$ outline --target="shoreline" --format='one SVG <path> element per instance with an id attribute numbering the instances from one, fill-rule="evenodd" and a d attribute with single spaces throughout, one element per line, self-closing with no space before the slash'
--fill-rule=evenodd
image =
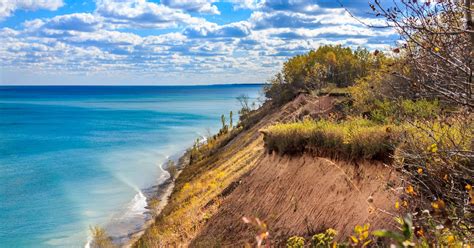
<path id="1" fill-rule="evenodd" d="M 147 188 L 142 191 L 146 198 L 146 210 L 143 214 L 145 217 L 145 222 L 135 230 L 125 233 L 121 236 L 117 236 L 111 237 L 113 242 L 117 244 L 119 247 L 128 248 L 132 247 L 135 242 L 138 241 L 145 232 L 155 221 L 155 217 L 161 213 L 161 212 L 167 204 L 170 196 L 174 188 L 174 180 L 177 178 L 189 161 L 189 156 L 188 149 L 184 150 L 172 156 L 165 162 L 160 165 L 160 168 L 168 173 L 168 177 L 162 182 Z M 168 160 L 174 161 L 177 167 L 177 173 L 173 179 L 165 166 Z M 159 202 L 155 208 L 151 209 L 150 202 L 157 199 Z"/>

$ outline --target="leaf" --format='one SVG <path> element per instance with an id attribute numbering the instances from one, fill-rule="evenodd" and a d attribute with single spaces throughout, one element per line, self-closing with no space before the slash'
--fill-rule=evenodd
<path id="1" fill-rule="evenodd" d="M 404 241 L 405 240 L 403 236 L 399 233 L 391 231 L 385 230 L 377 230 L 372 232 L 372 235 L 379 237 L 390 238 L 400 243 Z"/>
<path id="2" fill-rule="evenodd" d="M 363 227 L 362 227 L 358 225 L 354 228 L 354 233 L 355 231 L 358 235 L 359 234 L 363 231 Z"/>
<path id="3" fill-rule="evenodd" d="M 350 236 L 352 242 L 356 244 L 360 241 L 356 238 L 357 237 L 352 236 Z"/>
<path id="4" fill-rule="evenodd" d="M 364 243 L 362 246 L 363 247 L 367 247 L 372 241 L 373 240 L 369 240 L 365 242 Z"/>
<path id="5" fill-rule="evenodd" d="M 404 217 L 403 234 L 406 240 L 408 240 L 412 238 L 413 233 L 412 231 L 413 227 L 412 218 L 410 214 L 408 214 L 408 215 Z"/>

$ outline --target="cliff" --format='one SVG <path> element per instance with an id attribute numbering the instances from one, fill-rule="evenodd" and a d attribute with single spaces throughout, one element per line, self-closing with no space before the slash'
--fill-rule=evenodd
<path id="1" fill-rule="evenodd" d="M 328 228 L 333 228 L 339 231 L 338 239 L 344 238 L 352 233 L 354 226 L 369 223 L 376 228 L 390 228 L 393 218 L 389 213 L 394 208 L 393 204 L 397 199 L 395 194 L 390 188 L 397 183 L 393 171 L 381 162 L 371 161 L 338 161 L 306 154 L 297 156 L 283 156 L 266 152 L 262 135 L 259 131 L 271 124 L 301 120 L 308 116 L 315 118 L 337 115 L 336 104 L 339 98 L 327 96 L 317 97 L 301 95 L 294 100 L 281 107 L 276 108 L 266 104 L 250 116 L 251 121 L 243 128 L 224 141 L 217 143 L 217 147 L 197 161 L 185 167 L 175 182 L 175 187 L 167 204 L 154 223 L 134 246 L 139 247 L 187 246 L 198 247 L 207 247 L 250 244 L 255 243 L 256 228 L 244 222 L 243 217 L 248 219 L 259 218 L 268 229 L 271 245 L 282 246 L 290 236 L 296 235 L 308 237 Z"/>

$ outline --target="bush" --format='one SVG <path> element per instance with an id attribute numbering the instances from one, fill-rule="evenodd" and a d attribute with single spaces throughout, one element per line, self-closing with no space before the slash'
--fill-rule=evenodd
<path id="1" fill-rule="evenodd" d="M 117 247 L 113 244 L 112 240 L 104 229 L 98 226 L 94 226 L 96 227 L 90 227 L 90 231 L 92 236 L 92 241 L 90 245 L 91 248 L 113 248 Z"/>
<path id="2" fill-rule="evenodd" d="M 301 122 L 274 125 L 263 131 L 264 135 L 265 146 L 269 152 L 277 152 L 281 154 L 300 154 L 304 152 L 308 152 L 323 156 L 338 157 L 342 157 L 348 159 L 385 159 L 389 157 L 398 143 L 401 131 L 398 127 L 391 125 L 378 125 L 368 120 L 360 118 L 358 118 L 338 123 L 325 120 L 316 121 L 308 120 Z"/>
<path id="3" fill-rule="evenodd" d="M 375 121 L 381 123 L 400 123 L 412 120 L 422 120 L 433 119 L 441 114 L 441 108 L 437 100 L 429 100 L 425 99 L 413 100 L 406 99 L 395 101 L 391 101 L 386 99 L 381 101 L 377 100 L 375 101 L 373 109 L 370 113 L 370 118 Z"/>
<path id="4" fill-rule="evenodd" d="M 472 170 L 474 162 L 473 139 L 474 122 L 472 116 L 468 113 L 463 113 L 447 117 L 439 117 L 440 120 L 418 120 L 405 124 L 406 131 L 403 143 L 395 150 L 395 164 L 406 176 L 407 182 L 406 191 L 412 210 L 419 208 L 432 210 L 434 225 L 445 225 L 449 222 L 453 231 L 465 237 L 473 234 L 468 230 L 472 229 L 472 217 L 474 204 L 472 187 L 474 178 Z M 419 221 L 419 216 L 414 214 L 414 220 Z"/>
<path id="5" fill-rule="evenodd" d="M 315 234 L 312 238 L 312 247 L 316 248 L 323 247 L 330 247 L 330 246 L 333 242 L 334 239 L 337 234 L 337 231 L 331 228 L 329 228 L 323 233 Z"/>

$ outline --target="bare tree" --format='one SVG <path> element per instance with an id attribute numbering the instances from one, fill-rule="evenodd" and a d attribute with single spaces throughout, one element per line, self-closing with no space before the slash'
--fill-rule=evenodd
<path id="1" fill-rule="evenodd" d="M 473 79 L 474 53 L 474 32 L 472 14 L 474 8 L 471 0 L 441 0 L 435 1 L 427 0 L 423 1 L 407 0 L 393 1 L 393 6 L 387 8 L 380 0 L 376 0 L 370 6 L 377 16 L 382 16 L 386 18 L 387 24 L 397 30 L 401 37 L 406 43 L 401 46 L 408 70 L 395 73 L 412 84 L 411 90 L 417 91 L 421 96 L 438 97 L 448 102 L 472 108 L 474 107 L 473 89 L 474 85 Z M 401 52 L 398 48 L 393 52 Z"/>
<path id="2" fill-rule="evenodd" d="M 250 110 L 250 100 L 249 96 L 245 94 L 242 94 L 240 95 L 236 98 L 237 100 L 240 104 L 242 109 L 249 110 Z"/>

